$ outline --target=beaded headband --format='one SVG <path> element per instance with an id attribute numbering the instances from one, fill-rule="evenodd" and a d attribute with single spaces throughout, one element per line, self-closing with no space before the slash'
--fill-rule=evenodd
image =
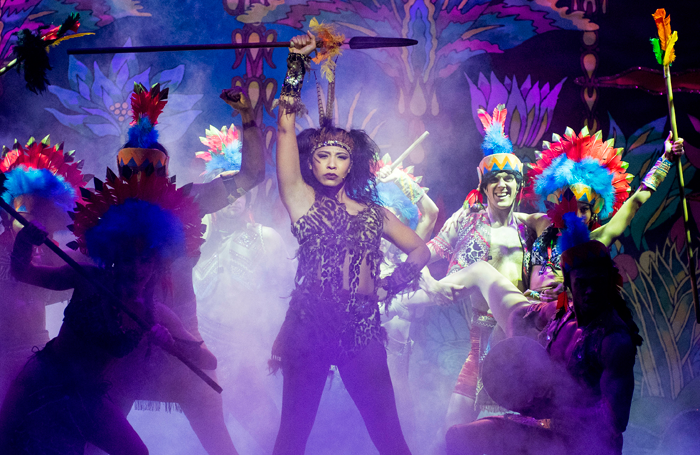
<path id="1" fill-rule="evenodd" d="M 338 140 L 329 140 L 320 142 L 313 146 L 312 153 L 319 149 L 326 146 L 334 146 L 342 148 L 349 153 L 353 152 L 352 151 L 352 147 L 345 143 Z"/>

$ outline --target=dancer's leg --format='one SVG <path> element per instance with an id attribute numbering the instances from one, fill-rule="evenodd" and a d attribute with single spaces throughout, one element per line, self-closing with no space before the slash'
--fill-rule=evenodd
<path id="1" fill-rule="evenodd" d="M 266 385 L 270 378 L 262 375 L 254 365 L 239 365 L 240 370 L 233 380 L 226 381 L 227 388 L 222 392 L 226 411 L 232 415 L 237 421 L 255 440 L 265 453 L 271 453 L 276 436 L 277 428 L 270 422 L 278 422 L 280 418 L 280 413 Z"/>
<path id="2" fill-rule="evenodd" d="M 531 304 L 520 290 L 488 263 L 479 261 L 465 268 L 440 280 L 440 283 L 452 284 L 464 286 L 464 289 L 455 292 L 456 297 L 470 295 L 476 292 L 481 294 L 486 301 L 498 324 L 506 330 L 507 335 L 510 336 L 509 323 L 512 313 Z M 427 293 L 423 289 L 400 299 L 398 297 L 392 304 L 392 308 L 401 318 L 403 313 L 409 314 L 420 307 L 428 306 L 434 304 Z"/>
<path id="3" fill-rule="evenodd" d="M 202 445 L 209 455 L 238 455 L 225 423 L 222 397 L 196 376 L 191 375 L 192 380 L 187 391 L 179 402 L 182 410 Z M 206 372 L 216 380 L 215 371 Z"/>
<path id="4" fill-rule="evenodd" d="M 103 450 L 111 455 L 148 455 L 149 452 L 145 445 L 133 428 L 128 422 L 121 409 L 107 398 L 103 396 L 94 406 L 92 417 L 91 428 L 84 433 L 88 441 L 95 446 Z M 77 408 L 82 405 L 81 401 L 74 404 Z"/>
<path id="5" fill-rule="evenodd" d="M 339 367 L 339 371 L 344 384 L 364 420 L 371 439 L 381 454 L 392 455 L 410 454 L 400 426 L 394 395 L 387 363 L 387 357 L 385 347 L 380 343 L 374 340 L 351 360 Z"/>
<path id="6" fill-rule="evenodd" d="M 299 362 L 287 364 L 283 368 L 284 381 L 283 386 L 283 396 L 280 427 L 275 443 L 273 455 L 300 455 L 304 453 L 307 441 L 313 426 L 325 383 L 327 378 L 330 365 L 310 362 L 304 363 Z"/>

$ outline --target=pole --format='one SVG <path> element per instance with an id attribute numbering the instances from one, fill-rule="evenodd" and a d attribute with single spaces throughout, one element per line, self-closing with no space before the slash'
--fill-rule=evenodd
<path id="1" fill-rule="evenodd" d="M 112 47 L 77 49 L 68 49 L 67 54 L 72 55 L 96 54 L 115 53 L 137 53 L 160 52 L 213 50 L 248 49 L 273 48 L 288 48 L 291 42 L 264 42 L 262 43 L 241 43 L 207 44 L 169 45 L 131 47 Z M 345 43 L 352 49 L 367 49 L 397 47 L 404 47 L 416 45 L 418 41 L 411 39 L 387 37 L 354 37 Z"/>
<path id="2" fill-rule="evenodd" d="M 696 266 L 693 249 L 689 218 L 689 213 L 685 194 L 685 190 L 683 169 L 680 156 L 678 156 L 676 163 L 678 169 L 679 181 L 679 189 L 680 199 L 683 210 L 683 219 L 686 236 L 687 252 L 693 299 L 696 316 L 696 322 L 700 325 L 700 304 L 698 298 L 698 291 L 696 273 Z M 666 84 L 668 106 L 673 139 L 674 143 L 678 138 L 675 110 L 673 96 L 670 68 L 670 65 L 664 65 L 664 76 Z"/>
<path id="3" fill-rule="evenodd" d="M 422 135 L 413 142 L 400 156 L 396 161 L 392 163 L 391 168 L 392 171 L 396 169 L 400 165 L 404 159 L 408 157 L 413 150 L 429 135 L 429 131 L 425 131 Z"/>

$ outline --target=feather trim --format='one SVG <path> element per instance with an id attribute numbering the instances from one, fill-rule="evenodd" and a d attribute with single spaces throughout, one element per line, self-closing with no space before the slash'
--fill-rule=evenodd
<path id="1" fill-rule="evenodd" d="M 563 220 L 566 228 L 561 231 L 561 235 L 558 241 L 559 249 L 562 252 L 581 244 L 590 241 L 590 232 L 584 221 L 584 219 L 577 216 L 575 212 L 570 212 L 563 215 Z"/>

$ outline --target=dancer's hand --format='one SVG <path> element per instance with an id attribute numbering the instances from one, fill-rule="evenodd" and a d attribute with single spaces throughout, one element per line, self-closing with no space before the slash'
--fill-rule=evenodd
<path id="1" fill-rule="evenodd" d="M 316 38 L 309 30 L 306 35 L 299 35 L 292 38 L 290 42 L 290 53 L 299 53 L 306 56 L 317 49 L 317 45 Z"/>
<path id="2" fill-rule="evenodd" d="M 670 161 L 675 161 L 677 157 L 684 155 L 684 146 L 683 148 L 684 140 L 681 138 L 677 138 L 679 139 L 672 143 L 672 133 L 670 130 L 669 135 L 664 143 L 665 158 Z"/>
<path id="3" fill-rule="evenodd" d="M 152 341 L 157 345 L 163 347 L 171 347 L 176 343 L 170 332 L 167 328 L 162 325 L 157 323 L 158 324 L 154 324 L 150 331 L 149 335 Z"/>
<path id="4" fill-rule="evenodd" d="M 38 246 L 44 243 L 48 236 L 48 234 L 44 228 L 39 224 L 32 221 L 26 226 L 18 233 L 18 239 L 27 243 Z"/>
<path id="5" fill-rule="evenodd" d="M 241 87 L 232 87 L 234 88 L 224 89 L 220 95 L 220 98 L 223 100 L 234 109 L 239 112 L 252 111 L 252 106 L 249 98 L 245 90 Z"/>
<path id="6" fill-rule="evenodd" d="M 540 292 L 540 301 L 557 301 L 558 297 L 562 292 L 566 292 L 566 289 L 563 283 L 556 283 L 554 287 L 546 288 Z"/>
<path id="7" fill-rule="evenodd" d="M 402 172 L 397 168 L 392 171 L 391 166 L 383 166 L 379 171 L 377 175 L 377 179 L 379 182 L 386 183 L 391 182 L 396 180 L 400 177 Z"/>
<path id="8" fill-rule="evenodd" d="M 460 291 L 464 291 L 464 286 L 452 283 L 444 283 L 436 280 L 429 275 L 423 274 L 420 281 L 420 287 L 430 294 L 438 298 L 434 299 L 439 306 L 448 306 L 455 302 L 453 301 L 459 297 Z"/>

